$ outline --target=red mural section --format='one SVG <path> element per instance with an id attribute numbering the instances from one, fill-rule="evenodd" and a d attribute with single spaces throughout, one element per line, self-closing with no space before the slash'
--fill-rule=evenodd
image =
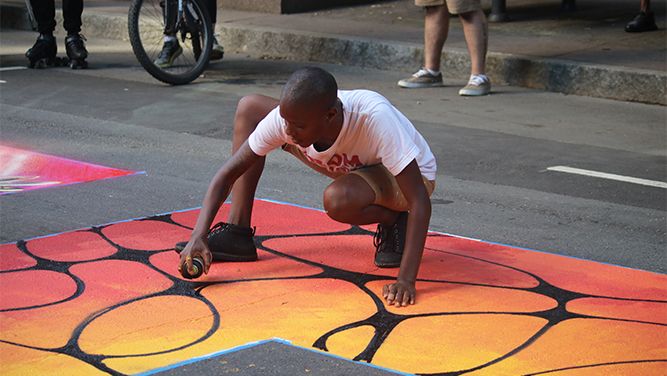
<path id="1" fill-rule="evenodd" d="M 51 187 L 92 181 L 135 174 L 135 171 L 123 170 L 83 162 L 55 156 L 12 147 L 0 144 L 0 195 L 24 191 Z"/>
<path id="2" fill-rule="evenodd" d="M 385 305 L 381 297 L 382 286 L 396 277 L 397 269 L 378 269 L 373 265 L 372 227 L 361 228 L 333 222 L 321 211 L 257 200 L 254 215 L 259 261 L 247 263 L 215 263 L 207 275 L 195 281 L 181 279 L 177 269 L 178 254 L 172 250 L 175 242 L 187 239 L 198 214 L 196 209 L 1 245 L 0 272 L 0 362 L 3 375 L 46 374 L 137 374 L 252 342 L 277 337 L 299 345 L 408 373 L 435 375 L 488 375 L 663 374 L 667 368 L 667 276 L 430 232 L 419 276 L 417 305 L 399 308 Z M 216 219 L 224 219 L 229 208 L 224 205 Z"/>

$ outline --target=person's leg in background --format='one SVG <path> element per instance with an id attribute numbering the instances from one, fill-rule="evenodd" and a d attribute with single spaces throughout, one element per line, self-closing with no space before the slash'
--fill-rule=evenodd
<path id="1" fill-rule="evenodd" d="M 444 1 L 424 1 L 416 0 L 415 5 L 424 7 L 425 14 L 424 21 L 424 66 L 410 77 L 400 80 L 397 85 L 406 88 L 419 88 L 439 86 L 443 85 L 442 75 L 440 71 L 441 56 L 443 47 L 448 35 L 449 23 L 449 11 Z"/>
<path id="2" fill-rule="evenodd" d="M 440 71 L 442 50 L 447 39 L 449 26 L 449 13 L 458 14 L 462 24 L 465 38 L 471 61 L 471 74 L 467 85 L 459 91 L 459 95 L 470 96 L 477 96 L 489 94 L 491 86 L 490 81 L 485 74 L 485 63 L 488 40 L 488 24 L 479 0 L 450 0 L 440 2 L 436 0 L 416 0 L 415 5 L 425 5 L 424 50 L 424 67 L 410 77 L 399 81 L 398 85 L 405 88 L 419 88 L 443 85 L 442 75 Z"/>
<path id="3" fill-rule="evenodd" d="M 55 0 L 31 0 L 31 4 L 34 16 L 38 26 L 38 33 L 43 34 L 53 35 L 56 26 L 55 15 Z"/>
<path id="4" fill-rule="evenodd" d="M 83 0 L 63 0 L 63 8 L 64 28 L 67 32 L 68 35 L 74 34 L 78 34 L 81 30 L 82 22 L 81 18 L 83 10 Z"/>
<path id="5" fill-rule="evenodd" d="M 63 0 L 63 9 L 64 27 L 67 32 L 65 43 L 67 55 L 70 60 L 70 67 L 74 68 L 84 68 L 88 65 L 85 60 L 88 56 L 88 52 L 85 47 L 84 40 L 80 33 L 82 24 L 81 16 L 83 11 L 83 0 Z"/>
<path id="6" fill-rule="evenodd" d="M 162 68 L 167 68 L 172 66 L 176 58 L 182 54 L 183 50 L 179 43 L 176 35 L 166 34 L 165 33 L 163 47 L 154 64 Z M 223 58 L 224 54 L 224 48 L 219 43 L 215 34 L 215 30 L 217 18 L 217 5 L 216 0 L 205 0 L 205 8 L 209 15 L 214 35 L 212 43 L 212 48 L 209 60 L 219 60 Z"/>
<path id="7" fill-rule="evenodd" d="M 636 15 L 634 19 L 628 23 L 625 27 L 625 32 L 641 32 L 657 30 L 657 26 L 655 22 L 654 14 L 650 9 L 650 0 L 640 0 L 640 12 Z"/>
<path id="8" fill-rule="evenodd" d="M 224 50 L 223 46 L 219 44 L 218 37 L 215 30 L 216 26 L 217 18 L 217 0 L 207 0 L 207 9 L 209 13 L 210 18 L 214 35 L 212 46 L 212 49 L 209 60 L 219 60 L 223 58 L 224 54 Z"/>
<path id="9" fill-rule="evenodd" d="M 55 16 L 55 5 L 54 0 L 32 0 L 30 2 L 37 26 L 39 35 L 35 43 L 26 53 L 29 63 L 30 68 L 42 68 L 54 64 L 57 52 L 57 45 L 53 34 L 56 25 Z"/>
<path id="10" fill-rule="evenodd" d="M 163 45 L 161 50 L 154 62 L 155 65 L 161 68 L 167 68 L 171 67 L 178 56 L 182 54 L 183 50 L 178 41 L 175 30 L 167 30 L 168 28 L 166 24 L 163 37 Z M 166 14 L 167 10 L 165 6 L 169 6 L 170 14 L 174 15 L 176 11 L 174 2 L 168 3 L 163 0 L 159 2 L 163 13 L 163 17 L 167 18 Z"/>
<path id="11" fill-rule="evenodd" d="M 471 75 L 468 84 L 458 92 L 460 95 L 469 96 L 476 96 L 485 95 L 490 92 L 491 85 L 489 80 L 485 73 L 485 64 L 488 42 L 488 23 L 483 11 L 479 8 L 475 10 L 458 14 L 462 24 L 465 38 L 471 61 Z"/>
<path id="12" fill-rule="evenodd" d="M 449 12 L 446 5 L 426 7 L 425 12 L 424 43 L 424 67 L 434 75 L 442 77 L 440 71 L 442 50 L 447 39 L 449 27 Z"/>

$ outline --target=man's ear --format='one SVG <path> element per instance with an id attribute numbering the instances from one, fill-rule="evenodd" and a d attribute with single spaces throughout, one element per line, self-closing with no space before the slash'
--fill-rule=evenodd
<path id="1" fill-rule="evenodd" d="M 331 121 L 335 118 L 338 113 L 338 111 L 337 106 L 332 106 L 334 107 L 329 108 L 326 116 L 328 121 Z"/>

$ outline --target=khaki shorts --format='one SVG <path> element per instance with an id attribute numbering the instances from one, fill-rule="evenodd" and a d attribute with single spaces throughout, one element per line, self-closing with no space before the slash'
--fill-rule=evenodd
<path id="1" fill-rule="evenodd" d="M 369 185 L 375 193 L 375 199 L 374 204 L 388 208 L 397 211 L 409 211 L 409 204 L 402 192 L 395 177 L 387 170 L 385 166 L 378 164 L 379 165 L 367 166 L 351 171 L 350 174 L 355 174 L 363 178 Z M 429 180 L 422 176 L 425 187 L 430 197 L 434 190 L 435 186 L 435 181 Z"/>
<path id="2" fill-rule="evenodd" d="M 461 14 L 482 9 L 480 0 L 415 0 L 415 5 L 420 7 L 437 6 L 446 5 L 450 14 Z"/>
<path id="3" fill-rule="evenodd" d="M 374 204 L 388 208 L 395 211 L 409 211 L 409 205 L 398 184 L 395 177 L 381 164 L 367 166 L 348 172 L 351 174 L 356 174 L 366 181 L 374 192 L 375 196 Z M 292 145 L 286 144 L 281 148 L 285 151 L 295 156 L 305 164 L 315 170 L 334 179 L 346 174 L 342 173 L 333 173 L 309 161 L 303 154 L 300 149 Z M 430 198 L 435 188 L 435 181 L 426 178 L 422 176 L 425 187 Z"/>

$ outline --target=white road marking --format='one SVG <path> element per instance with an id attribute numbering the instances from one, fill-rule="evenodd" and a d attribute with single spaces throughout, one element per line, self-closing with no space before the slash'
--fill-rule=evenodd
<path id="1" fill-rule="evenodd" d="M 0 67 L 0 71 L 5 71 L 20 70 L 27 69 L 27 67 L 21 66 L 14 66 L 10 67 Z"/>
<path id="2" fill-rule="evenodd" d="M 593 177 L 626 182 L 642 185 L 667 189 L 667 183 L 659 181 L 650 180 L 626 176 L 601 172 L 570 167 L 564 166 L 554 166 L 546 168 L 549 171 L 554 171 L 588 176 Z"/>

